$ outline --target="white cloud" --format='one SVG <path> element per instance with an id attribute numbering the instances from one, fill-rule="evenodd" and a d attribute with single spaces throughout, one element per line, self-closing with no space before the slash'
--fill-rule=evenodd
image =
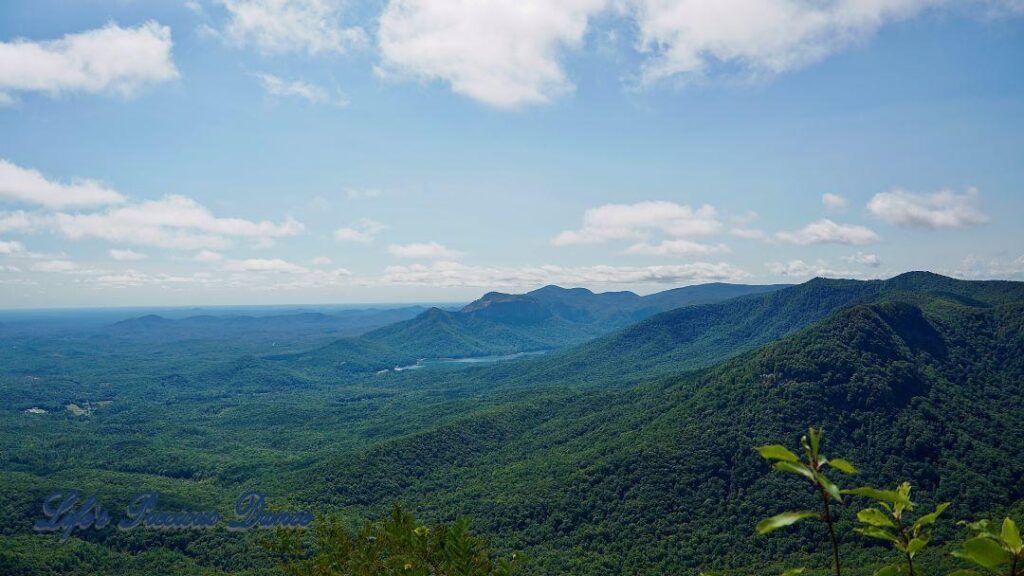
<path id="1" fill-rule="evenodd" d="M 735 225 L 742 227 L 750 225 L 761 216 L 755 211 L 749 210 L 741 214 L 730 216 L 730 222 Z"/>
<path id="2" fill-rule="evenodd" d="M 383 74 L 406 75 L 427 80 L 438 80 L 448 83 L 453 91 L 499 109 L 546 102 L 573 89 L 559 61 L 560 51 L 581 46 L 588 24 L 588 19 L 606 6 L 606 0 L 562 0 L 555 2 L 544 0 L 390 0 L 380 19 L 378 34 Z"/>
<path id="3" fill-rule="evenodd" d="M 393 256 L 401 258 L 434 260 L 447 259 L 456 259 L 462 256 L 462 252 L 450 249 L 436 242 L 432 241 L 425 243 L 393 244 L 388 247 L 388 252 Z"/>
<path id="4" fill-rule="evenodd" d="M 767 233 L 760 229 L 744 228 L 734 228 L 730 230 L 730 234 L 740 238 L 750 240 L 769 241 L 770 239 Z"/>
<path id="5" fill-rule="evenodd" d="M 829 267 L 825 262 L 820 260 L 815 263 L 808 263 L 802 260 L 797 259 L 786 262 L 769 262 L 767 266 L 770 272 L 779 276 L 801 278 L 819 277 L 838 278 L 850 278 L 859 277 L 862 275 L 846 270 L 836 270 Z"/>
<path id="6" fill-rule="evenodd" d="M 135 261 L 147 258 L 146 254 L 141 253 L 128 249 L 110 249 L 109 254 L 114 260 L 121 261 Z"/>
<path id="7" fill-rule="evenodd" d="M 162 273 L 152 275 L 133 270 L 126 270 L 121 272 L 98 275 L 86 280 L 91 284 L 95 284 L 103 287 L 119 289 L 143 286 L 155 286 L 170 289 L 179 289 L 183 287 L 192 286 L 214 285 L 217 281 L 202 273 L 197 273 L 185 276 Z"/>
<path id="8" fill-rule="evenodd" d="M 673 238 L 710 235 L 720 231 L 721 225 L 712 206 L 704 205 L 697 209 L 667 201 L 647 201 L 628 205 L 622 204 L 609 204 L 586 210 L 583 217 L 583 225 L 581 229 L 560 232 L 551 242 L 556 246 L 602 243 L 613 240 L 635 240 L 644 238 L 654 231 L 660 231 Z"/>
<path id="9" fill-rule="evenodd" d="M 38 204 L 50 208 L 62 208 L 72 206 L 85 206 L 121 203 L 126 199 L 119 193 L 93 180 L 76 179 L 67 184 L 49 180 L 36 170 L 20 167 L 4 159 L 0 159 L 0 199 L 6 199 L 24 203 Z M 20 212 L 19 218 L 27 224 L 29 218 Z"/>
<path id="10" fill-rule="evenodd" d="M 195 255 L 193 259 L 199 262 L 218 262 L 223 260 L 224 256 L 220 253 L 208 250 L 202 250 Z"/>
<path id="11" fill-rule="evenodd" d="M 32 265 L 32 269 L 36 271 L 47 272 L 73 272 L 79 270 L 79 266 L 73 262 L 68 260 L 59 259 L 57 260 L 45 260 L 37 262 Z"/>
<path id="12" fill-rule="evenodd" d="M 332 263 L 332 259 L 328 257 L 318 256 L 320 257 L 315 257 L 310 260 L 310 263 L 315 266 L 324 266 L 328 265 Z"/>
<path id="13" fill-rule="evenodd" d="M 25 247 L 19 242 L 15 241 L 0 241 L 0 254 L 7 255 L 23 252 Z"/>
<path id="14" fill-rule="evenodd" d="M 1024 275 L 1024 256 L 1003 256 L 986 258 L 970 255 L 965 258 L 954 268 L 942 271 L 946 274 L 957 277 L 971 279 L 997 279 L 1018 278 Z"/>
<path id="15" fill-rule="evenodd" d="M 35 42 L 23 39 L 0 43 L 0 95 L 16 92 L 41 92 L 56 95 L 66 92 L 86 92 L 90 93 L 113 92 L 129 98 L 146 85 L 171 80 L 179 76 L 171 57 L 172 44 L 170 28 L 151 21 L 134 28 L 124 28 L 112 23 L 102 28 L 65 36 L 58 40 Z"/>
<path id="16" fill-rule="evenodd" d="M 249 259 L 230 262 L 224 265 L 224 269 L 231 272 L 289 273 L 296 273 L 305 272 L 307 269 L 303 267 L 278 258 L 272 259 Z"/>
<path id="17" fill-rule="evenodd" d="M 890 224 L 914 228 L 932 229 L 953 228 L 966 228 L 986 223 L 990 219 L 975 207 L 979 195 L 975 188 L 969 188 L 964 194 L 958 194 L 949 190 L 945 190 L 931 194 L 913 193 L 898 189 L 877 194 L 869 201 L 867 208 L 876 217 Z"/>
<path id="18" fill-rule="evenodd" d="M 879 240 L 878 234 L 863 226 L 857 225 L 840 224 L 828 219 L 822 219 L 794 232 L 779 232 L 774 236 L 778 241 L 801 245 L 828 243 L 855 245 L 868 244 Z"/>
<path id="19" fill-rule="evenodd" d="M 911 18 L 930 8 L 956 5 L 949 0 L 833 0 L 825 2 L 814 0 L 628 0 L 633 7 L 639 34 L 639 47 L 651 55 L 643 67 L 642 78 L 647 83 L 670 77 L 709 75 L 715 65 L 724 70 L 741 70 L 748 74 L 759 75 L 782 73 L 822 60 L 832 54 L 864 41 L 886 24 Z"/>
<path id="20" fill-rule="evenodd" d="M 492 288 L 497 287 L 534 287 L 552 283 L 573 286 L 596 285 L 665 284 L 689 284 L 719 281 L 737 281 L 750 276 L 745 271 L 725 263 L 696 263 L 640 267 L 629 267 L 601 265 L 577 267 L 565 267 L 549 265 L 533 267 L 496 267 L 470 266 L 452 262 L 442 261 L 426 265 L 392 266 L 387 268 L 384 275 L 370 283 L 397 285 Z"/>
<path id="21" fill-rule="evenodd" d="M 70 239 L 97 238 L 115 242 L 188 250 L 228 247 L 236 237 L 251 238 L 258 240 L 292 236 L 302 233 L 305 226 L 290 217 L 280 224 L 267 221 L 255 222 L 238 218 L 216 218 L 208 209 L 189 198 L 172 194 L 161 199 L 113 209 L 103 213 L 77 214 L 57 213 L 55 226 Z"/>
<path id="22" fill-rule="evenodd" d="M 279 96 L 298 97 L 314 103 L 323 102 L 327 100 L 328 96 L 326 91 L 321 87 L 302 81 L 289 81 L 267 73 L 256 73 L 252 75 L 261 81 L 260 82 L 266 93 L 272 96 Z"/>
<path id="23" fill-rule="evenodd" d="M 822 197 L 822 202 L 825 208 L 832 211 L 840 211 L 845 209 L 848 204 L 847 200 L 842 196 L 830 193 L 825 193 Z"/>
<path id="24" fill-rule="evenodd" d="M 290 81 L 268 73 L 257 73 L 252 75 L 259 80 L 265 92 L 271 97 L 293 97 L 300 98 L 312 103 L 326 103 L 330 102 L 339 107 L 348 106 L 348 101 L 341 96 L 332 100 L 326 89 L 314 84 L 299 80 Z"/>
<path id="25" fill-rule="evenodd" d="M 368 243 L 372 242 L 379 233 L 387 229 L 386 225 L 368 218 L 363 218 L 353 225 L 349 227 L 343 227 L 335 230 L 334 235 L 336 240 L 344 242 L 353 242 Z"/>
<path id="26" fill-rule="evenodd" d="M 729 253 L 729 248 L 723 244 L 710 245 L 683 239 L 674 240 L 665 240 L 658 244 L 638 243 L 633 245 L 627 249 L 625 253 L 666 256 L 700 256 L 721 253 Z"/>
<path id="27" fill-rule="evenodd" d="M 342 54 L 365 45 L 367 40 L 364 30 L 359 27 L 344 27 L 341 23 L 345 1 L 340 0 L 220 0 L 230 15 L 224 30 L 227 39 L 238 45 L 252 45 L 262 52 L 270 54 L 294 52 L 305 52 L 311 55 L 326 53 Z"/>
<path id="28" fill-rule="evenodd" d="M 46 216 L 39 214 L 29 213 L 19 210 L 11 212 L 0 212 L 0 233 L 9 232 L 31 232 L 50 225 L 50 219 Z"/>
<path id="29" fill-rule="evenodd" d="M 364 189 L 346 188 L 344 191 L 346 197 L 351 200 L 358 199 L 367 199 L 380 197 L 384 193 L 377 189 Z"/>
<path id="30" fill-rule="evenodd" d="M 870 267 L 877 267 L 881 264 L 879 257 L 874 254 L 869 254 L 858 252 L 854 255 L 843 257 L 844 261 L 851 264 L 858 264 Z"/>

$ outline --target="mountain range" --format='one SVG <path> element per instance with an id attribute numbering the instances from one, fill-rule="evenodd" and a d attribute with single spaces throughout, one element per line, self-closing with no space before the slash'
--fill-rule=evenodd
<path id="1" fill-rule="evenodd" d="M 763 294 L 784 288 L 789 285 L 744 285 L 715 283 L 674 289 L 645 296 L 629 292 L 595 293 L 586 289 L 548 286 L 523 294 L 490 293 L 456 311 L 431 308 L 413 318 L 371 331 L 357 338 L 340 339 L 319 349 L 292 355 L 273 357 L 297 367 L 351 371 L 374 370 L 412 363 L 424 358 L 469 357 L 554 349 L 577 344 L 626 326 L 665 310 L 725 300 L 743 295 Z"/>
<path id="2" fill-rule="evenodd" d="M 752 447 L 778 443 L 794 447 L 809 425 L 825 428 L 827 453 L 853 461 L 862 473 L 841 479 L 843 489 L 866 484 L 887 488 L 908 480 L 921 510 L 943 501 L 953 502 L 918 564 L 923 574 L 946 574 L 962 566 L 947 553 L 962 532 L 956 521 L 1024 514 L 1024 409 L 1020 405 L 1024 372 L 1024 282 L 962 280 L 912 271 L 886 280 L 815 279 L 795 286 L 706 285 L 645 296 L 548 287 L 521 295 L 490 293 L 459 309 L 419 309 L 410 317 L 323 345 L 317 331 L 300 353 L 240 353 L 266 346 L 243 346 L 248 331 L 219 327 L 230 339 L 205 344 L 153 336 L 172 322 L 148 317 L 108 328 L 121 333 L 108 348 L 112 335 L 0 337 L 0 486 L 0 572 L 8 574 L 88 573 L 270 575 L 275 565 L 252 536 L 213 532 L 196 539 L 181 534 L 81 533 L 68 548 L 53 546 L 28 531 L 42 496 L 69 483 L 116 503 L 138 490 L 158 490 L 171 506 L 228 507 L 242 489 L 260 488 L 288 507 L 340 515 L 350 526 L 386 513 L 396 501 L 431 523 L 467 516 L 498 553 L 522 553 L 526 575 L 688 574 L 714 570 L 734 576 L 769 576 L 800 565 L 816 576 L 829 564 L 821 527 L 810 522 L 763 538 L 753 534 L 757 521 L 785 510 L 814 507 L 814 495 L 791 478 L 773 474 Z M 836 510 L 845 553 L 844 575 L 869 576 L 886 563 L 887 550 L 852 532 L 862 501 L 852 500 Z M 379 372 L 411 360 L 535 350 L 551 350 L 524 360 Z M 90 402 L 97 408 L 82 416 L 65 407 Z M 323 320 L 301 317 L 298 325 L 315 326 Z"/>

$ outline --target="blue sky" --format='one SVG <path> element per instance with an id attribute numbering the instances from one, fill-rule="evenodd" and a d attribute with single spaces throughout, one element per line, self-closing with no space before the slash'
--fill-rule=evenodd
<path id="1" fill-rule="evenodd" d="M 396 0 L 369 2 L 322 0 L 231 0 L 176 3 L 136 0 L 61 2 L 7 0 L 0 9 L 0 307 L 449 301 L 473 298 L 486 290 L 521 291 L 549 283 L 647 292 L 706 281 L 797 282 L 818 275 L 870 278 L 923 268 L 965 278 L 1022 278 L 1024 269 L 1024 6 L 1017 1 L 856 0 L 558 0 Z"/>

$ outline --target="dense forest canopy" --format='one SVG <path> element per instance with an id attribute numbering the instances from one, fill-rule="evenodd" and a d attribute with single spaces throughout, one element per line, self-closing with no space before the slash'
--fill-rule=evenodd
<path id="1" fill-rule="evenodd" d="M 798 563 L 823 574 L 829 565 L 816 528 L 796 525 L 788 535 L 754 536 L 754 525 L 794 496 L 789 480 L 772 475 L 753 447 L 797 438 L 812 424 L 825 426 L 831 447 L 882 486 L 909 480 L 922 507 L 952 501 L 920 565 L 937 570 L 962 565 L 947 553 L 957 530 L 952 522 L 1024 513 L 1024 411 L 1019 404 L 1024 372 L 1024 283 L 962 281 L 926 273 L 909 273 L 886 281 L 814 280 L 800 285 L 734 293 L 734 287 L 659 313 L 653 305 L 628 324 L 616 325 L 624 309 L 639 310 L 636 299 L 619 293 L 603 300 L 548 290 L 551 309 L 536 304 L 547 295 L 489 295 L 465 309 L 380 311 L 343 320 L 286 314 L 260 320 L 136 318 L 130 321 L 50 330 L 4 319 L 0 340 L 0 574 L 277 574 L 279 569 L 260 532 L 82 530 L 60 545 L 54 537 L 32 533 L 44 496 L 55 489 L 77 488 L 121 511 L 134 493 L 157 491 L 166 507 L 230 511 L 238 494 L 260 490 L 274 507 L 314 511 L 353 531 L 400 503 L 428 523 L 451 523 L 463 516 L 500 556 L 520 553 L 522 574 L 693 574 L 711 568 L 733 574 L 776 574 Z M 418 370 L 390 371 L 397 360 L 515 351 L 536 347 L 553 349 L 545 355 L 492 364 L 442 365 Z M 884 563 L 885 547 L 860 539 L 847 541 L 853 575 L 870 574 Z M 857 521 L 851 511 L 840 508 L 837 521 L 845 535 Z M 553 319 L 572 330 L 548 332 Z"/>

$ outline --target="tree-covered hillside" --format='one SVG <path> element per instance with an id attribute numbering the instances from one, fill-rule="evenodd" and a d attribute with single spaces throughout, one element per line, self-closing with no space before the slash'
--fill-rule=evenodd
<path id="1" fill-rule="evenodd" d="M 548 357 L 523 373 L 523 378 L 580 382 L 621 384 L 635 382 L 638 376 L 648 377 L 704 367 L 785 336 L 824 318 L 840 308 L 861 302 L 869 302 L 891 292 L 908 291 L 958 298 L 969 304 L 984 306 L 1024 300 L 1024 284 L 1015 282 L 974 282 L 958 280 L 925 272 L 911 272 L 886 280 L 870 281 L 815 279 L 806 283 L 765 294 L 742 297 L 705 305 L 681 308 L 657 315 L 590 343 Z"/>
<path id="2" fill-rule="evenodd" d="M 781 285 L 759 286 L 715 283 L 665 291 L 643 297 L 630 292 L 594 293 L 583 288 L 567 289 L 550 285 L 522 295 L 490 293 L 455 312 L 432 308 L 410 319 L 374 330 L 357 338 L 340 339 L 317 349 L 273 359 L 299 368 L 322 372 L 338 371 L 342 372 L 373 371 L 411 364 L 423 358 L 470 357 L 554 349 L 581 343 L 661 311 L 676 307 L 725 300 L 741 295 L 770 292 L 785 287 Z"/>
<path id="3" fill-rule="evenodd" d="M 884 282 L 822 281 L 716 305 L 713 326 L 703 305 L 658 316 L 614 336 L 634 335 L 641 342 L 698 342 L 730 358 L 687 372 L 685 357 L 656 355 L 657 347 L 622 350 L 599 340 L 571 352 L 590 355 L 594 379 L 559 377 L 548 358 L 516 361 L 488 368 L 444 367 L 380 374 L 365 370 L 322 370 L 242 353 L 244 342 L 213 347 L 175 341 L 159 347 L 102 337 L 0 337 L 0 574 L 274 574 L 274 564 L 253 533 L 77 532 L 66 546 L 30 531 L 44 494 L 69 486 L 96 494 L 119 510 L 133 493 L 158 489 L 169 507 L 213 507 L 226 511 L 245 488 L 266 491 L 275 505 L 337 515 L 348 528 L 385 515 L 396 501 L 430 524 L 466 516 L 498 555 L 521 552 L 525 574 L 695 574 L 699 568 L 746 576 L 778 574 L 782 566 L 805 565 L 822 575 L 828 563 L 819 529 L 797 525 L 790 535 L 754 536 L 756 522 L 785 508 L 813 506 L 812 492 L 794 493 L 790 482 L 772 475 L 752 446 L 796 439 L 810 425 L 825 426 L 831 452 L 854 461 L 871 484 L 886 486 L 909 479 L 923 508 L 940 500 L 954 502 L 920 566 L 952 568 L 956 561 L 942 554 L 958 520 L 1023 511 L 1024 411 L 1019 407 L 1024 373 L 1024 284 L 960 282 L 935 275 L 909 274 Z M 871 575 L 885 550 L 851 533 L 852 511 L 838 509 L 851 576 Z M 388 347 L 364 342 L 363 357 L 389 354 Z M 758 346 L 754 328 L 783 336 Z M 728 335 L 744 345 L 716 348 Z"/>
<path id="4" fill-rule="evenodd" d="M 477 519 L 478 527 L 509 548 L 524 550 L 537 561 L 528 573 L 674 573 L 699 567 L 746 568 L 743 574 L 770 573 L 769 560 L 790 555 L 801 557 L 819 534 L 806 529 L 797 543 L 752 536 L 754 522 L 777 509 L 784 483 L 763 474 L 764 465 L 750 447 L 780 438 L 796 437 L 808 423 L 825 423 L 835 451 L 848 456 L 883 486 L 905 479 L 913 481 L 922 501 L 953 500 L 952 517 L 967 518 L 1007 509 L 1024 499 L 1024 415 L 1018 405 L 1024 373 L 1024 303 L 972 307 L 957 298 L 895 292 L 884 302 L 852 306 L 797 334 L 702 372 L 673 377 L 629 391 L 570 394 L 542 393 L 457 422 L 331 459 L 308 471 L 309 500 L 333 506 L 373 509 L 397 498 L 438 516 L 467 515 Z M 857 574 L 870 574 L 871 544 L 852 542 L 865 548 Z M 806 561 L 825 568 L 826 557 Z"/>

